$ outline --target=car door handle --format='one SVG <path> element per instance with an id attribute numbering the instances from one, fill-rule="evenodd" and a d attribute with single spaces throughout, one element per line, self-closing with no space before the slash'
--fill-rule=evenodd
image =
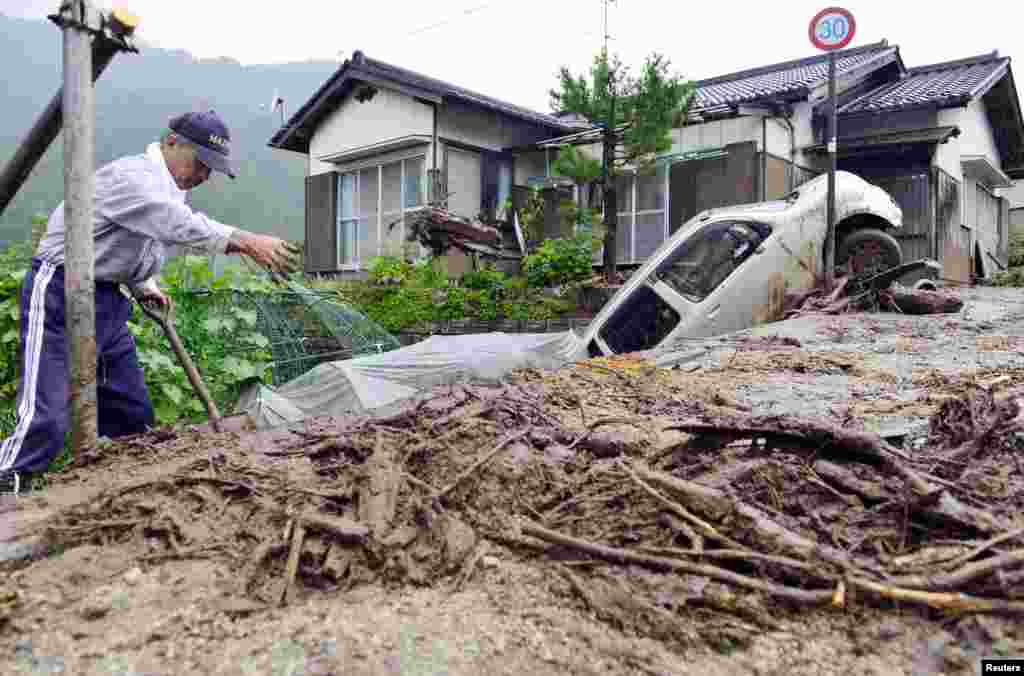
<path id="1" fill-rule="evenodd" d="M 707 317 L 710 319 L 714 319 L 720 311 L 721 304 L 716 305 L 708 312 Z"/>

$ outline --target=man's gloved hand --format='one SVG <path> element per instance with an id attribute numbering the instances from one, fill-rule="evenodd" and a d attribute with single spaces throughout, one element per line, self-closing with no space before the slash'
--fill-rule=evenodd
<path id="1" fill-rule="evenodd" d="M 296 270 L 299 263 L 300 248 L 293 244 L 273 236 L 263 235 L 238 230 L 232 236 L 232 243 L 236 246 L 228 248 L 228 254 L 236 251 L 248 257 L 261 266 L 276 274 L 287 274 Z"/>

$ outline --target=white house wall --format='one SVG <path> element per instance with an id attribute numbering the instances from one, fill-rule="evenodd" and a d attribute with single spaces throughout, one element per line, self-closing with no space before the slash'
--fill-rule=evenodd
<path id="1" fill-rule="evenodd" d="M 1009 207 L 1012 209 L 1024 207 L 1024 180 L 1016 180 L 1013 187 L 1002 191 L 1001 195 L 1009 201 Z"/>
<path id="2" fill-rule="evenodd" d="M 970 103 L 966 110 L 960 109 L 959 124 L 962 133 L 959 139 L 961 155 L 982 155 L 989 159 L 993 165 L 1001 169 L 1002 163 L 984 101 L 979 97 Z M 942 111 L 944 113 L 953 111 Z"/>
<path id="3" fill-rule="evenodd" d="M 795 104 L 791 121 L 795 129 L 795 143 L 797 150 L 794 158 L 797 165 L 804 167 L 821 171 L 827 170 L 827 155 L 819 153 L 818 154 L 804 153 L 802 149 L 820 142 L 815 138 L 813 124 L 813 106 L 809 103 L 804 102 Z"/>
<path id="4" fill-rule="evenodd" d="M 986 211 L 979 203 L 977 191 L 977 181 L 964 175 L 960 162 L 963 156 L 984 156 L 995 168 L 1003 167 L 984 102 L 979 97 L 965 107 L 940 110 L 937 116 L 937 125 L 942 126 L 959 126 L 961 134 L 938 147 L 932 162 L 961 182 L 961 207 L 962 223 L 971 229 L 972 245 L 972 256 L 974 243 L 980 244 L 984 252 L 983 261 L 987 273 L 993 272 L 993 263 L 988 258 L 988 253 L 995 255 L 1000 251 L 1000 233 L 997 225 L 999 216 L 990 210 Z M 994 191 L 998 197 L 1000 191 Z"/>
<path id="5" fill-rule="evenodd" d="M 937 126 L 958 126 L 961 132 L 959 137 L 951 139 L 946 143 L 938 146 L 933 163 L 949 173 L 955 178 L 962 180 L 963 176 L 960 164 L 961 157 L 974 155 L 986 157 L 994 166 L 1001 169 L 1002 164 L 984 102 L 979 98 L 971 102 L 967 107 L 939 110 Z"/>
<path id="6" fill-rule="evenodd" d="M 310 158 L 309 175 L 316 175 L 337 169 L 334 164 L 318 159 L 324 156 L 344 152 L 411 135 L 431 135 L 433 130 L 433 107 L 408 96 L 392 90 L 380 88 L 371 100 L 361 103 L 350 96 L 318 126 L 311 140 L 309 154 Z"/>
<path id="7" fill-rule="evenodd" d="M 940 168 L 954 178 L 959 181 L 963 180 L 962 168 L 960 163 L 961 155 L 959 138 L 952 138 L 945 143 L 937 145 L 932 161 L 933 165 Z"/>
<path id="8" fill-rule="evenodd" d="M 555 135 L 552 131 L 530 123 L 510 118 L 496 111 L 485 110 L 456 101 L 449 101 L 439 108 L 439 136 L 449 140 L 487 150 L 500 151 L 504 148 L 522 146 L 549 138 Z"/>
<path id="9" fill-rule="evenodd" d="M 748 141 L 756 141 L 760 149 L 762 136 L 761 120 L 760 116 L 743 116 L 689 125 L 672 130 L 673 142 L 672 152 L 686 152 L 706 148 L 720 148 L 730 144 Z"/>

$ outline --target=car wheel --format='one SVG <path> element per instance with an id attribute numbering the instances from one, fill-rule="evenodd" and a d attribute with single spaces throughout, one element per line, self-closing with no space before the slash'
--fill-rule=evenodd
<path id="1" fill-rule="evenodd" d="M 845 265 L 852 276 L 857 277 L 881 273 L 902 263 L 902 252 L 899 242 L 891 235 L 879 229 L 867 228 L 857 230 L 849 234 L 836 247 L 836 266 Z"/>

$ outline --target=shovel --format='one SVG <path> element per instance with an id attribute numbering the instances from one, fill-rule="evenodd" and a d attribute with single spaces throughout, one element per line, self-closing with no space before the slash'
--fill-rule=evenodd
<path id="1" fill-rule="evenodd" d="M 173 305 L 168 297 L 168 303 L 163 311 L 156 309 L 151 303 L 139 302 L 143 312 L 160 326 L 164 332 L 187 376 L 197 396 L 202 400 L 213 428 L 217 432 L 223 431 L 220 414 L 209 392 L 179 337 L 174 326 Z"/>

